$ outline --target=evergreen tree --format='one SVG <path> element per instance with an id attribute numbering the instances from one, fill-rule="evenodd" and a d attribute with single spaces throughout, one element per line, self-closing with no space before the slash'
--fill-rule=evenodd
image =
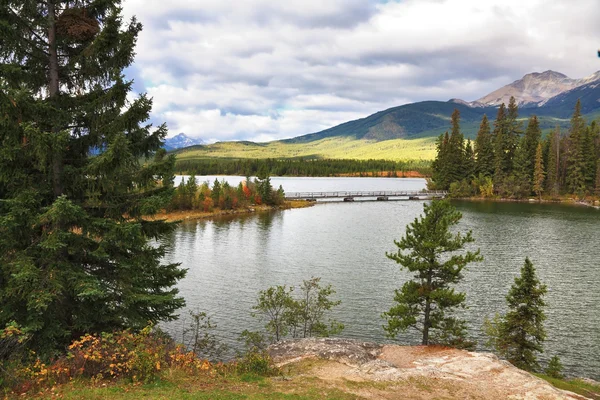
<path id="1" fill-rule="evenodd" d="M 585 175 L 585 162 L 583 150 L 585 130 L 585 122 L 581 114 L 581 104 L 579 99 L 576 104 L 574 113 L 571 119 L 571 125 L 568 142 L 567 167 L 567 174 L 566 178 L 568 191 L 581 197 L 585 192 L 586 188 Z"/>
<path id="2" fill-rule="evenodd" d="M 595 184 L 597 161 L 597 151 L 596 146 L 597 126 L 594 120 L 584 131 L 581 143 L 582 170 L 586 194 L 594 191 Z"/>
<path id="3" fill-rule="evenodd" d="M 525 154 L 528 161 L 528 172 L 531 180 L 533 180 L 534 172 L 534 162 L 538 145 L 541 139 L 541 131 L 538 120 L 537 116 L 533 115 L 529 118 L 522 145 L 523 145 Z"/>
<path id="4" fill-rule="evenodd" d="M 553 378 L 558 379 L 564 379 L 564 377 L 562 373 L 563 367 L 559 357 L 555 355 L 550 360 L 547 367 L 544 372 L 545 372 L 545 374 Z"/>
<path id="5" fill-rule="evenodd" d="M 492 176 L 494 172 L 494 151 L 489 123 L 486 115 L 484 114 L 476 137 L 474 149 L 476 161 L 476 175 Z"/>
<path id="6" fill-rule="evenodd" d="M 451 123 L 452 127 L 448 143 L 447 156 L 447 166 L 449 183 L 460 181 L 465 178 L 465 150 L 464 137 L 460 129 L 460 113 L 458 109 L 455 109 L 451 116 Z"/>
<path id="7" fill-rule="evenodd" d="M 464 176 L 468 181 L 472 180 L 475 175 L 475 159 L 473 147 L 471 141 L 467 140 L 464 151 L 464 159 L 463 163 L 464 169 Z"/>
<path id="8" fill-rule="evenodd" d="M 498 110 L 497 116 L 494 122 L 493 142 L 494 154 L 494 182 L 498 184 L 503 181 L 504 178 L 510 170 L 510 165 L 508 165 L 508 151 L 506 143 L 508 134 L 506 111 L 504 103 L 502 103 Z"/>
<path id="9" fill-rule="evenodd" d="M 431 189 L 447 190 L 451 182 L 449 177 L 448 170 L 449 163 L 448 156 L 448 148 L 449 136 L 447 131 L 445 134 L 441 134 L 436 141 L 436 146 L 437 152 L 436 157 L 432 163 L 432 177 L 433 187 Z"/>
<path id="10" fill-rule="evenodd" d="M 535 160 L 534 171 L 533 186 L 533 190 L 538 196 L 541 202 L 541 195 L 543 191 L 545 175 L 542 156 L 542 145 L 543 144 L 539 143 L 536 151 Z"/>
<path id="11" fill-rule="evenodd" d="M 215 180 L 213 184 L 212 192 L 211 193 L 211 197 L 213 201 L 214 206 L 217 207 L 219 206 L 219 202 L 222 192 L 221 188 L 221 184 L 218 180 L 218 178 L 215 178 Z"/>
<path id="12" fill-rule="evenodd" d="M 505 149 L 506 153 L 505 160 L 505 171 L 510 174 L 510 171 L 513 167 L 514 158 L 516 154 L 517 147 L 520 141 L 522 130 L 522 123 L 518 119 L 518 106 L 514 97 L 515 96 L 511 96 L 508 107 L 507 106 L 506 122 Z"/>
<path id="13" fill-rule="evenodd" d="M 594 193 L 596 196 L 600 196 L 600 162 L 598 162 L 596 174 L 595 187 Z"/>
<path id="14" fill-rule="evenodd" d="M 258 192 L 260 196 L 263 203 L 267 205 L 274 205 L 273 189 L 269 175 L 268 167 L 263 167 L 258 173 L 256 179 L 257 192 Z"/>
<path id="15" fill-rule="evenodd" d="M 555 196 L 559 193 L 559 174 L 560 164 L 559 160 L 560 152 L 559 145 L 560 147 L 560 132 L 558 126 L 550 136 L 550 142 L 547 166 L 547 175 L 546 186 L 548 192 Z"/>
<path id="16" fill-rule="evenodd" d="M 504 189 L 508 189 L 519 198 L 526 197 L 530 195 L 532 188 L 532 175 L 531 170 L 532 162 L 529 158 L 525 142 L 525 137 L 520 142 L 520 144 L 517 148 L 514 160 L 514 167 L 510 182 L 513 187 Z"/>
<path id="17" fill-rule="evenodd" d="M 414 279 L 405 283 L 400 290 L 396 290 L 394 299 L 397 304 L 383 315 L 387 320 L 387 324 L 384 328 L 392 338 L 400 332 L 413 327 L 422 333 L 422 344 L 441 343 L 456 346 L 465 346 L 466 327 L 463 321 L 451 315 L 452 311 L 459 307 L 464 307 L 465 293 L 456 292 L 452 286 L 458 283 L 463 278 L 462 270 L 469 263 L 483 260 L 478 251 L 474 252 L 467 251 L 463 254 L 452 254 L 463 249 L 465 244 L 474 242 L 470 230 L 466 235 L 451 233 L 450 229 L 463 217 L 448 201 L 434 201 L 430 204 L 424 204 L 424 215 L 407 226 L 405 236 L 399 241 L 394 241 L 398 249 L 397 253 L 386 253 L 387 257 L 395 261 L 410 272 L 414 273 Z"/>
<path id="18" fill-rule="evenodd" d="M 492 343 L 500 355 L 519 368 L 529 371 L 536 371 L 539 367 L 534 353 L 543 351 L 542 344 L 546 336 L 543 323 L 546 318 L 543 309 L 545 305 L 543 297 L 547 290 L 545 285 L 541 284 L 536 276 L 534 267 L 530 260 L 526 258 L 520 277 L 515 278 L 515 282 L 512 286 L 506 298 L 509 310 L 505 315 L 499 318 L 492 324 L 494 329 L 488 329 L 488 334 L 492 333 Z"/>
<path id="19" fill-rule="evenodd" d="M 123 70 L 133 62 L 134 46 L 142 25 L 134 19 L 124 23 L 120 14 L 119 1 L 32 0 L 5 0 L 0 8 L 0 263 L 0 327 L 14 321 L 31 336 L 30 347 L 48 355 L 86 332 L 96 333 L 124 328 L 141 328 L 150 321 L 169 320 L 184 303 L 172 287 L 185 273 L 177 264 L 161 264 L 166 249 L 162 246 L 151 246 L 148 240 L 159 239 L 173 230 L 173 225 L 160 221 L 148 221 L 144 217 L 166 207 L 172 195 L 172 171 L 174 160 L 159 149 L 167 132 L 165 125 L 153 130 L 147 123 L 153 102 L 144 95 L 132 101 L 126 97 L 133 83 L 124 79 Z"/>

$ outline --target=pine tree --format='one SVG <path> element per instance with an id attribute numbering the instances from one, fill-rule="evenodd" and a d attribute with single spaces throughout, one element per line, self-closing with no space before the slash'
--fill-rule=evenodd
<path id="1" fill-rule="evenodd" d="M 534 266 L 527 257 L 520 276 L 516 278 L 506 298 L 509 309 L 507 313 L 496 321 L 496 336 L 492 340 L 497 351 L 510 362 L 519 368 L 529 371 L 536 371 L 539 367 L 536 358 L 535 353 L 544 351 L 542 345 L 546 335 L 543 323 L 547 319 L 543 310 L 545 304 L 543 297 L 547 290 L 545 285 L 542 285 L 536 276 Z"/>
<path id="2" fill-rule="evenodd" d="M 492 176 L 494 172 L 494 151 L 489 123 L 486 115 L 484 114 L 476 137 L 474 149 L 476 161 L 476 175 Z"/>
<path id="3" fill-rule="evenodd" d="M 560 131 L 558 127 L 556 128 L 550 137 L 550 142 L 548 158 L 547 169 L 548 173 L 547 174 L 546 186 L 548 192 L 555 196 L 559 194 L 559 179 L 560 159 L 559 161 L 560 151 L 559 147 L 560 145 Z"/>
<path id="4" fill-rule="evenodd" d="M 396 290 L 394 299 L 397 304 L 383 315 L 387 320 L 387 324 L 384 328 L 392 338 L 400 332 L 413 327 L 422 333 L 422 344 L 441 343 L 456 346 L 463 346 L 467 344 L 465 340 L 466 329 L 465 322 L 451 315 L 453 310 L 464 306 L 465 293 L 456 292 L 452 286 L 463 280 L 462 270 L 469 263 L 483 260 L 478 251 L 474 252 L 467 251 L 462 254 L 452 254 L 463 249 L 465 244 L 475 241 L 470 231 L 465 235 L 451 233 L 451 228 L 458 223 L 462 216 L 448 201 L 434 201 L 429 205 L 424 203 L 424 215 L 407 226 L 405 236 L 399 241 L 394 241 L 398 249 L 397 253 L 386 253 L 387 257 L 394 260 L 410 272 L 414 273 L 414 279 L 405 283 L 400 290 Z"/>
<path id="5" fill-rule="evenodd" d="M 154 129 L 147 123 L 153 102 L 144 95 L 132 101 L 126 98 L 133 82 L 125 80 L 123 70 L 133 62 L 135 41 L 142 27 L 135 19 L 123 24 L 118 1 L 5 0 L 0 8 L 0 208 L 0 327 L 14 321 L 32 336 L 28 346 L 48 355 L 86 332 L 94 333 L 124 328 L 138 329 L 153 321 L 173 319 L 175 310 L 185 304 L 172 287 L 185 273 L 177 264 L 161 264 L 166 249 L 162 246 L 151 246 L 148 240 L 161 238 L 175 227 L 162 221 L 150 221 L 145 218 L 167 205 L 172 195 L 174 158 L 159 149 L 167 132 L 165 125 Z"/>
<path id="6" fill-rule="evenodd" d="M 536 152 L 535 159 L 534 171 L 533 186 L 533 190 L 538 196 L 541 202 L 541 196 L 543 191 L 545 175 L 543 163 L 542 146 L 539 142 Z"/>

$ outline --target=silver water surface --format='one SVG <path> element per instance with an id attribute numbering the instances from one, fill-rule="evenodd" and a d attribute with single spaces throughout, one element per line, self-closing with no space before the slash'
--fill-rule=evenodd
<path id="1" fill-rule="evenodd" d="M 404 234 L 406 225 L 423 212 L 423 201 L 392 201 L 382 202 L 326 203 L 303 209 L 281 211 L 257 215 L 183 223 L 170 239 L 172 247 L 166 261 L 181 262 L 189 273 L 179 284 L 180 293 L 186 300 L 188 310 L 207 312 L 218 325 L 216 334 L 233 348 L 240 347 L 236 337 L 245 329 L 259 329 L 260 323 L 249 314 L 259 291 L 273 285 L 298 285 L 304 279 L 316 276 L 333 285 L 342 304 L 335 310 L 334 317 L 347 325 L 342 336 L 375 341 L 386 341 L 380 315 L 392 305 L 393 291 L 411 277 L 384 254 L 396 250 L 393 241 Z M 458 230 L 472 229 L 476 240 L 473 248 L 480 248 L 485 261 L 468 267 L 459 289 L 467 292 L 468 309 L 461 313 L 469 322 L 470 333 L 479 343 L 478 350 L 485 350 L 485 338 L 480 330 L 484 319 L 505 310 L 505 295 L 518 274 L 526 256 L 530 257 L 542 282 L 548 286 L 546 327 L 548 336 L 542 361 L 558 354 L 569 374 L 600 379 L 600 210 L 570 206 L 541 204 L 454 202 L 463 215 Z M 363 178 L 272 178 L 274 186 L 282 185 L 286 191 L 420 189 L 424 187 L 424 179 Z M 186 309 L 181 320 L 164 325 L 177 339 L 186 323 Z M 397 343 L 418 344 L 418 337 L 410 332 L 398 336 Z M 239 183 L 226 178 L 232 184 Z"/>

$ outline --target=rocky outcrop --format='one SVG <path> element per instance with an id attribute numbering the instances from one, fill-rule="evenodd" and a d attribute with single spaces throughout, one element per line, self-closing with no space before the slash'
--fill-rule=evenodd
<path id="1" fill-rule="evenodd" d="M 276 364 L 281 367 L 310 360 L 324 360 L 306 373 L 323 380 L 334 381 L 376 382 L 389 384 L 390 390 L 381 389 L 357 393 L 366 398 L 438 398 L 525 399 L 586 399 L 579 395 L 557 389 L 545 381 L 517 368 L 489 353 L 479 353 L 434 346 L 409 346 L 383 345 L 346 339 L 318 338 L 284 341 L 270 346 L 269 352 Z M 402 391 L 397 391 L 400 386 Z"/>

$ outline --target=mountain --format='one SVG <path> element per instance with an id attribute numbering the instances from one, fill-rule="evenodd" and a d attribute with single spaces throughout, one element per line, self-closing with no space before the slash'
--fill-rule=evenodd
<path id="1" fill-rule="evenodd" d="M 549 70 L 541 73 L 534 72 L 526 75 L 522 78 L 491 93 L 471 103 L 466 103 L 475 106 L 483 105 L 490 106 L 498 106 L 502 103 L 508 104 L 510 97 L 514 96 L 517 102 L 520 107 L 537 107 L 542 106 L 550 99 L 563 93 L 598 80 L 600 79 L 600 71 L 581 79 L 572 79 L 561 73 Z"/>
<path id="2" fill-rule="evenodd" d="M 360 140 L 383 141 L 387 140 L 437 136 L 450 128 L 450 116 L 455 108 L 461 112 L 461 125 L 467 137 L 473 137 L 484 114 L 490 119 L 494 119 L 499 105 L 503 102 L 507 105 L 511 96 L 515 96 L 520 107 L 519 113 L 522 118 L 535 113 L 540 119 L 541 129 L 550 129 L 557 125 L 566 126 L 577 99 L 581 99 L 583 113 L 588 114 L 600 111 L 600 71 L 581 79 L 572 79 L 563 74 L 553 71 L 546 71 L 541 73 L 532 73 L 473 102 L 468 102 L 458 99 L 452 99 L 448 102 L 428 101 L 408 104 L 378 112 L 368 117 L 349 122 L 318 132 L 281 141 L 285 143 L 305 143 L 332 137 L 347 137 Z"/>
<path id="3" fill-rule="evenodd" d="M 192 138 L 188 136 L 183 133 L 179 133 L 179 134 L 171 138 L 165 139 L 164 147 L 168 152 L 173 150 L 191 146 L 196 145 L 200 145 L 206 143 L 202 139 L 196 138 Z"/>
<path id="4" fill-rule="evenodd" d="M 455 108 L 461 112 L 461 129 L 467 138 L 474 139 L 484 113 L 491 122 L 496 118 L 498 99 L 508 101 L 511 94 L 520 102 L 519 117 L 524 122 L 532 114 L 537 115 L 541 127 L 546 133 L 558 125 L 561 129 L 568 129 L 577 98 L 581 100 L 584 117 L 589 121 L 600 117 L 600 71 L 583 79 L 572 79 L 558 72 L 548 71 L 540 73 L 532 73 L 473 102 L 454 99 L 447 101 L 426 101 L 394 107 L 357 120 L 346 122 L 325 130 L 289 139 L 265 143 L 239 142 L 227 142 L 181 149 L 177 153 L 178 160 L 205 158 L 287 158 L 304 157 L 309 159 L 316 158 L 391 159 L 395 160 L 418 159 L 431 159 L 435 154 L 435 138 L 450 129 L 450 117 Z"/>
<path id="5" fill-rule="evenodd" d="M 553 97 L 545 102 L 543 106 L 539 110 L 541 115 L 551 115 L 560 118 L 570 118 L 573 112 L 574 105 L 578 99 L 581 101 L 582 113 L 585 114 L 596 112 L 600 109 L 600 79 L 586 84 L 582 85 Z"/>
<path id="6" fill-rule="evenodd" d="M 495 115 L 496 110 L 492 107 L 472 107 L 468 105 L 454 102 L 425 101 L 405 105 L 378 112 L 368 117 L 348 122 L 319 132 L 281 141 L 285 143 L 304 143 L 331 137 L 343 136 L 367 140 L 380 141 L 403 138 L 414 138 L 424 132 L 441 129 L 448 129 L 450 122 L 450 117 L 455 108 L 461 112 L 461 121 L 466 122 L 480 121 L 483 114 Z"/>

